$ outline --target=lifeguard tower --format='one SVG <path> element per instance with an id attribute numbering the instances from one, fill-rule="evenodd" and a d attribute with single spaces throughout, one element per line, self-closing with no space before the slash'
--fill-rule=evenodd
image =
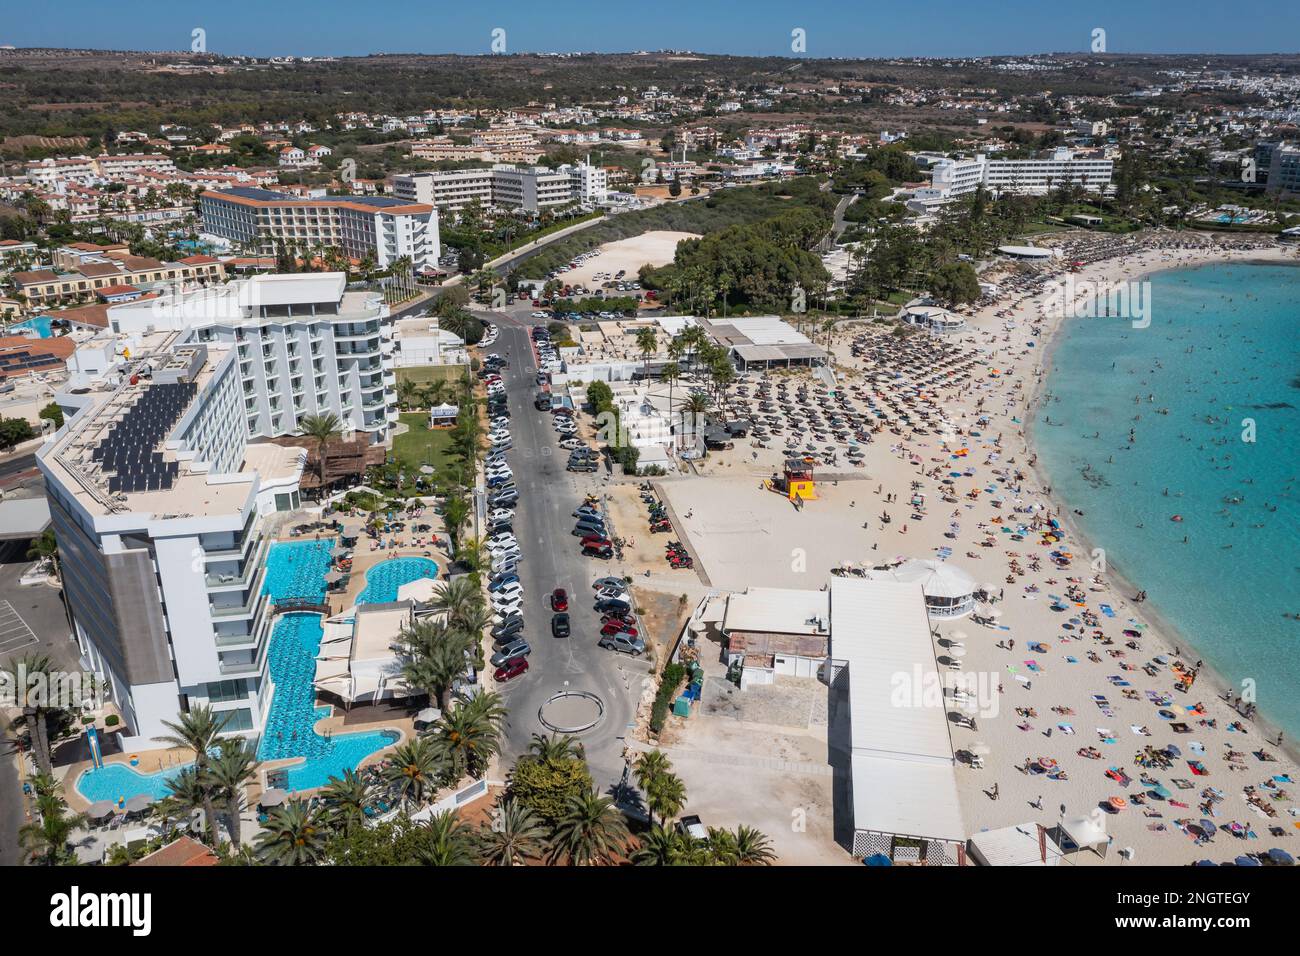
<path id="1" fill-rule="evenodd" d="M 785 461 L 783 477 L 777 483 L 777 489 L 793 502 L 812 500 L 817 499 L 813 470 L 812 459 L 790 458 Z"/>

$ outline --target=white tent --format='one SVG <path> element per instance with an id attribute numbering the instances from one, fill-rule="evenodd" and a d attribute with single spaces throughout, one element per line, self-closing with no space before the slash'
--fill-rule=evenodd
<path id="1" fill-rule="evenodd" d="M 1048 833 L 1044 832 L 1040 840 L 1040 832 L 1037 824 L 1024 824 L 991 830 L 982 831 L 971 836 L 968 844 L 969 856 L 977 865 L 990 866 L 1055 866 L 1060 863 L 1061 850 Z"/>
<path id="2" fill-rule="evenodd" d="M 1104 858 L 1111 839 L 1105 831 L 1103 819 L 1086 816 L 1079 816 L 1063 820 L 1060 826 L 1064 835 L 1080 849 L 1091 848 Z"/>
<path id="3" fill-rule="evenodd" d="M 455 420 L 459 411 L 459 406 L 445 403 L 433 407 L 430 411 L 430 423 L 431 427 L 437 425 L 446 424 Z"/>
<path id="4" fill-rule="evenodd" d="M 949 563 L 935 560 L 912 559 L 904 562 L 891 571 L 871 571 L 868 576 L 877 580 L 893 580 L 905 583 L 919 583 L 924 593 L 927 609 L 931 616 L 948 619 L 965 616 L 975 608 L 975 594 L 978 588 L 974 578 L 962 569 Z"/>

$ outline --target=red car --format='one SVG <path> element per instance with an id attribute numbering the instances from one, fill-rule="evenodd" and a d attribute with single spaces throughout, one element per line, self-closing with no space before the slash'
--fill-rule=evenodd
<path id="1" fill-rule="evenodd" d="M 593 547 L 600 548 L 612 547 L 611 542 L 606 538 L 600 535 L 593 534 L 583 537 L 580 543 L 583 548 Z"/>
<path id="2" fill-rule="evenodd" d="M 610 620 L 602 628 L 601 635 L 605 637 L 611 636 L 617 634 L 625 634 L 631 637 L 637 637 L 638 633 L 637 629 L 619 621 Z"/>
<path id="3" fill-rule="evenodd" d="M 626 628 L 636 627 L 636 618 L 630 615 L 621 615 L 613 613 L 609 613 L 602 616 L 602 625 L 614 623 Z"/>
<path id="4" fill-rule="evenodd" d="M 509 661 L 494 671 L 494 677 L 497 682 L 505 682 L 521 675 L 528 671 L 529 667 L 528 661 L 526 657 L 520 657 Z"/>
<path id="5" fill-rule="evenodd" d="M 558 612 L 562 612 L 568 610 L 568 599 L 566 590 L 562 588 L 556 588 L 551 595 L 551 606 L 553 611 Z"/>

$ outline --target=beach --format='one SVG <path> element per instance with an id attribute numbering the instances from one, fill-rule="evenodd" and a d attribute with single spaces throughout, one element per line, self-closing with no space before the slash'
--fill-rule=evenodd
<path id="1" fill-rule="evenodd" d="M 1055 825 L 1062 816 L 1094 815 L 1114 838 L 1107 862 L 1118 862 L 1120 848 L 1136 863 L 1183 864 L 1282 846 L 1300 837 L 1300 804 L 1291 793 L 1298 775 L 1295 751 L 1275 744 L 1277 733 L 1221 697 L 1228 684 L 1212 673 L 1186 639 L 1135 599 L 1142 574 L 1127 582 L 1095 558 L 1033 453 L 1031 421 L 1045 380 L 1056 335 L 1070 319 L 1052 313 L 1042 274 L 1030 281 L 970 311 L 967 330 L 930 343 L 902 345 L 887 326 L 854 322 L 840 326 L 833 339 L 834 386 L 812 373 L 779 371 L 745 377 L 732 398 L 733 413 L 778 423 L 794 412 L 783 433 L 708 456 L 700 473 L 728 480 L 725 493 L 697 492 L 698 478 L 663 482 L 663 487 L 715 587 L 741 585 L 747 556 L 796 547 L 807 554 L 798 570 L 764 561 L 758 584 L 792 587 L 820 586 L 822 569 L 887 565 L 902 558 L 943 559 L 998 590 L 993 619 L 932 620 L 940 663 L 957 660 L 977 699 L 972 728 L 949 716 L 967 832 L 1021 824 Z M 1083 265 L 1073 274 L 1077 282 L 1113 283 L 1139 279 L 1155 271 L 1223 261 L 1294 261 L 1295 251 L 1272 248 L 1229 250 L 1207 240 L 1203 248 L 1148 249 Z M 802 453 L 817 448 L 820 496 L 795 515 L 788 503 L 760 487 L 794 447 Z M 826 418 L 883 408 L 891 427 L 875 430 L 861 464 L 848 459 Z M 727 496 L 736 527 L 720 526 L 717 507 Z M 1090 854 L 1073 854 L 1071 863 L 1099 861 Z M 925 496 L 920 509 L 907 505 L 914 494 Z M 806 418 L 808 407 L 822 407 L 821 417 Z M 902 368 L 888 360 L 891 354 L 911 362 Z"/>

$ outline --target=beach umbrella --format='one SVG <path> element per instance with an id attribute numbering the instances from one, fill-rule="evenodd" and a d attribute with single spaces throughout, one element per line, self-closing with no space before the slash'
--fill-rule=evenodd
<path id="1" fill-rule="evenodd" d="M 434 707 L 426 707 L 416 715 L 415 721 L 428 724 L 435 723 L 441 716 L 441 710 Z"/>
<path id="2" fill-rule="evenodd" d="M 946 649 L 946 656 L 956 659 L 961 659 L 966 653 L 966 649 L 961 646 L 951 646 Z"/>
<path id="3" fill-rule="evenodd" d="M 101 800 L 94 803 L 90 806 L 87 812 L 87 816 L 92 820 L 100 820 L 105 819 L 110 816 L 115 812 L 115 806 L 111 801 Z"/>
<path id="4" fill-rule="evenodd" d="M 145 794 L 138 794 L 128 799 L 125 805 L 125 810 L 129 813 L 138 813 L 144 811 L 153 803 L 153 799 Z"/>
<path id="5" fill-rule="evenodd" d="M 962 630 L 954 630 L 949 637 L 951 641 L 959 642 L 964 642 L 967 638 L 968 635 Z"/>
<path id="6" fill-rule="evenodd" d="M 1286 851 L 1280 848 L 1273 848 L 1268 851 L 1269 858 L 1277 865 L 1286 865 L 1288 866 L 1296 864 L 1294 858 Z"/>
<path id="7" fill-rule="evenodd" d="M 336 570 L 331 570 L 325 574 L 324 579 L 326 582 L 331 584 L 336 583 L 342 580 L 345 574 Z"/>
<path id="8" fill-rule="evenodd" d="M 864 859 L 864 865 L 869 866 L 893 866 L 892 860 L 887 856 L 881 853 L 876 853 Z"/>
<path id="9" fill-rule="evenodd" d="M 421 465 L 419 470 L 421 474 L 429 475 L 434 473 L 435 469 L 430 465 Z"/>
<path id="10" fill-rule="evenodd" d="M 1261 865 L 1258 860 L 1249 856 L 1242 855 L 1235 858 L 1234 862 L 1236 866 L 1251 867 L 1256 867 Z"/>
<path id="11" fill-rule="evenodd" d="M 264 792 L 258 804 L 263 807 L 274 807 L 282 805 L 286 800 L 288 795 L 283 789 L 273 788 Z"/>
<path id="12" fill-rule="evenodd" d="M 345 557 L 351 554 L 351 549 L 341 546 L 337 546 L 331 550 L 331 556 L 335 558 Z"/>

